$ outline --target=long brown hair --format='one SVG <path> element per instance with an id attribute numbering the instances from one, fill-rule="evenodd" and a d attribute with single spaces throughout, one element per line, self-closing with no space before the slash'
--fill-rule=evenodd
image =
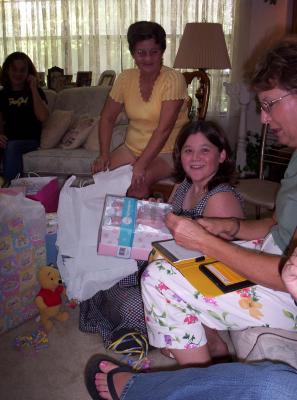
<path id="1" fill-rule="evenodd" d="M 8 55 L 3 64 L 0 78 L 0 82 L 4 88 L 11 88 L 11 85 L 9 77 L 9 69 L 13 62 L 17 60 L 21 60 L 27 63 L 28 69 L 28 75 L 33 75 L 38 81 L 38 75 L 35 67 L 32 61 L 29 56 L 22 52 L 14 52 L 9 55 Z"/>

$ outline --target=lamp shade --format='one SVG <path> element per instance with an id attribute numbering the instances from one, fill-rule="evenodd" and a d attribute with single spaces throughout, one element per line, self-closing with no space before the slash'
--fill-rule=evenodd
<path id="1" fill-rule="evenodd" d="M 231 68 L 231 66 L 224 35 L 222 25 L 218 23 L 187 23 L 184 31 L 174 63 L 174 68 L 195 69 L 199 68 L 204 69 L 222 69 Z"/>

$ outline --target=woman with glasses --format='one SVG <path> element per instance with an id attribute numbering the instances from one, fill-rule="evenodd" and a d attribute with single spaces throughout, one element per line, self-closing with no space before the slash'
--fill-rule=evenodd
<path id="1" fill-rule="evenodd" d="M 154 182 L 171 176 L 173 171 L 172 162 L 172 151 L 177 134 L 183 125 L 188 121 L 187 110 L 187 88 L 183 75 L 179 72 L 162 65 L 163 54 L 166 48 L 166 33 L 160 25 L 154 22 L 142 21 L 133 24 L 129 27 L 127 35 L 130 52 L 136 64 L 136 68 L 126 70 L 120 74 L 113 86 L 101 116 L 99 126 L 100 155 L 93 163 L 91 168 L 93 173 L 108 169 L 113 169 L 126 164 L 133 164 L 132 182 L 127 195 L 138 198 L 146 198 L 150 193 L 150 187 Z M 128 130 L 124 144 L 117 148 L 110 154 L 110 146 L 113 129 L 117 117 L 124 108 L 129 119 Z"/>
<path id="2" fill-rule="evenodd" d="M 167 348 L 181 365 L 206 365 L 211 363 L 222 342 L 216 330 L 239 330 L 257 326 L 283 329 L 296 332 L 297 308 L 294 301 L 280 277 L 280 269 L 290 241 L 297 226 L 297 150 L 295 150 L 283 178 L 276 200 L 275 214 L 262 220 L 244 220 L 236 218 L 201 218 L 195 221 L 171 214 L 167 215 L 167 224 L 178 244 L 186 248 L 199 251 L 230 266 L 234 270 L 256 285 L 213 298 L 207 298 L 196 291 L 186 279 L 177 272 L 168 274 L 169 265 L 166 261 L 150 263 L 142 277 L 142 293 L 150 344 L 159 348 Z M 297 149 L 297 37 L 285 39 L 270 50 L 257 66 L 251 81 L 251 87 L 257 94 L 262 108 L 261 117 L 263 123 L 268 123 L 281 144 Z M 236 238 L 246 241 L 245 248 L 229 241 Z"/>

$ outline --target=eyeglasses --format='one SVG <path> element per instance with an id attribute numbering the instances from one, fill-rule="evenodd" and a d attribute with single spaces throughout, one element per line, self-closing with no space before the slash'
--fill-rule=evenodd
<path id="1" fill-rule="evenodd" d="M 139 49 L 135 51 L 134 50 L 134 55 L 139 57 L 141 58 L 145 58 L 148 54 L 150 57 L 154 57 L 160 55 L 161 51 L 160 49 L 153 49 L 147 50 L 143 49 Z"/>
<path id="2" fill-rule="evenodd" d="M 272 106 L 286 97 L 293 94 L 293 93 L 289 92 L 291 93 L 284 94 L 286 95 L 280 97 L 276 99 L 270 100 L 272 101 L 266 101 L 260 102 L 261 110 L 265 112 L 266 113 L 270 114 L 271 112 Z"/>

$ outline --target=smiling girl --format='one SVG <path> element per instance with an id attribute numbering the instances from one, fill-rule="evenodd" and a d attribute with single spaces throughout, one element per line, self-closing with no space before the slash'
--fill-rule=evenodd
<path id="1" fill-rule="evenodd" d="M 234 217 L 243 218 L 243 213 L 242 206 L 240 197 L 233 187 L 234 179 L 234 165 L 230 158 L 231 152 L 229 145 L 221 129 L 214 122 L 201 120 L 187 124 L 182 130 L 178 137 L 175 145 L 174 156 L 175 174 L 178 181 L 182 183 L 175 188 L 170 201 L 173 205 L 174 213 L 188 217 L 195 218 L 202 216 L 223 217 Z"/>

